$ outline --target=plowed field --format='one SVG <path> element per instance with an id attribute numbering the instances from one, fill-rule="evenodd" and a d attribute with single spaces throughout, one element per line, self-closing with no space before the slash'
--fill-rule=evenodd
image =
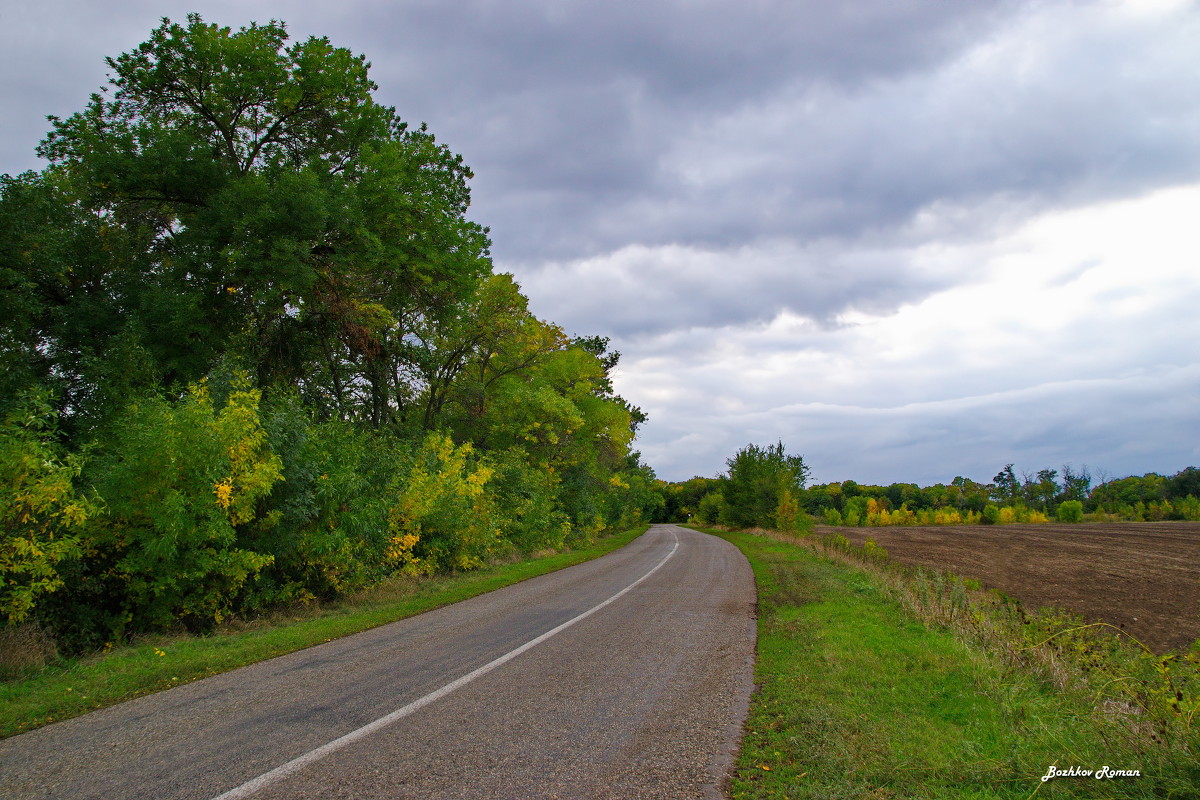
<path id="1" fill-rule="evenodd" d="M 869 536 L 887 550 L 893 560 L 906 564 L 928 566 L 975 578 L 1020 600 L 1029 610 L 1048 605 L 1073 610 L 1089 618 L 1120 626 L 1156 651 L 1183 650 L 1200 637 L 1200 522 L 1164 522 L 1160 523 L 1102 523 L 987 526 L 903 527 L 854 528 L 818 526 L 818 533 L 837 531 L 860 546 Z"/>

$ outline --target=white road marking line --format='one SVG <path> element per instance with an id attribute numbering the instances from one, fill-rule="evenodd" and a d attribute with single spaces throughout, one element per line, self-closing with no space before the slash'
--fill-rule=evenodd
<path id="1" fill-rule="evenodd" d="M 456 690 L 522 654 L 614 602 L 657 572 L 679 549 L 678 535 L 672 531 L 674 542 L 670 551 L 651 569 L 638 579 L 604 601 L 477 669 L 403 707 L 292 760 L 218 796 L 212 800 L 241 800 L 288 775 L 333 753 L 452 693 Z"/>

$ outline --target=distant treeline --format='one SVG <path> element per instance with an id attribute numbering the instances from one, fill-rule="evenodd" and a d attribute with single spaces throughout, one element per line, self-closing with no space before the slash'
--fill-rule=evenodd
<path id="1" fill-rule="evenodd" d="M 475 568 L 497 557 L 563 546 L 649 517 L 662 502 L 653 474 L 630 448 L 643 413 L 615 394 L 609 376 L 619 357 L 602 337 L 568 337 L 558 325 L 535 318 L 511 275 L 493 274 L 487 230 L 467 219 L 470 169 L 423 127 L 413 129 L 375 100 L 366 60 L 317 37 L 290 44 L 281 22 L 230 31 L 190 16 L 184 25 L 164 21 L 142 46 L 109 61 L 111 84 L 78 114 L 58 120 L 39 150 L 49 167 L 0 180 L 0 622 L 41 624 L 70 651 L 100 646 L 132 633 L 181 627 L 204 632 L 228 616 L 344 594 L 397 572 L 419 574 Z"/>
<path id="2" fill-rule="evenodd" d="M 957 476 L 949 483 L 922 487 L 912 483 L 896 483 L 886 486 L 858 484 L 854 481 L 807 486 L 808 469 L 800 455 L 788 455 L 782 442 L 769 447 L 749 445 L 727 461 L 728 472 L 714 478 L 697 477 L 678 483 L 658 483 L 664 502 L 657 521 L 695 521 L 706 524 L 800 530 L 815 521 L 833 525 L 887 525 L 998 524 L 1055 520 L 1074 522 L 1088 518 L 1126 521 L 1200 520 L 1200 469 L 1191 466 L 1169 477 L 1153 473 L 1094 482 L 1089 468 L 1065 465 L 1059 470 L 1047 468 L 1018 476 L 1009 463 L 988 484 Z"/>

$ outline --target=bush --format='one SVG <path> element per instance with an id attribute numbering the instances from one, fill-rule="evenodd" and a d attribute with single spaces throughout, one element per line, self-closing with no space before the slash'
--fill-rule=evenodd
<path id="1" fill-rule="evenodd" d="M 963 516 L 957 509 L 947 508 L 937 508 L 935 509 L 928 509 L 917 513 L 918 523 L 924 525 L 958 525 L 965 524 L 966 520 Z"/>
<path id="2" fill-rule="evenodd" d="M 536 468 L 525 460 L 519 450 L 511 449 L 494 455 L 490 462 L 496 471 L 487 486 L 497 506 L 500 529 L 504 539 L 523 552 L 530 553 L 543 549 L 558 549 L 563 547 L 571 533 L 571 519 L 561 509 L 557 501 L 558 478 L 554 473 Z"/>
<path id="3" fill-rule="evenodd" d="M 722 511 L 725 504 L 722 491 L 713 491 L 703 497 L 697 505 L 697 510 L 694 517 L 696 523 L 702 525 L 712 525 L 721 523 Z"/>
<path id="4" fill-rule="evenodd" d="M 397 494 L 396 500 L 388 515 L 388 548 L 386 556 L 389 564 L 409 574 L 427 574 L 446 569 L 472 569 L 482 566 L 497 548 L 500 536 L 493 501 L 483 488 L 495 471 L 473 457 L 471 444 L 455 446 L 450 437 L 432 432 L 426 438 Z"/>
<path id="5" fill-rule="evenodd" d="M 808 514 L 803 510 L 793 495 L 792 491 L 786 487 L 780 490 L 778 503 L 775 513 L 775 530 L 792 533 L 806 533 L 812 530 L 812 521 Z"/>
<path id="6" fill-rule="evenodd" d="M 780 441 L 777 445 L 762 447 L 751 443 L 727 460 L 728 476 L 723 488 L 725 505 L 723 523 L 735 528 L 772 527 L 784 527 L 797 525 L 798 499 L 802 493 L 809 470 L 800 455 L 789 455 Z M 782 506 L 787 506 L 781 518 L 779 511 Z"/>
<path id="7" fill-rule="evenodd" d="M 336 420 L 310 423 L 294 418 L 271 435 L 284 449 L 284 480 L 269 498 L 271 508 L 281 514 L 280 525 L 251 531 L 255 550 L 272 555 L 275 560 L 256 579 L 247 603 L 252 607 L 313 598 L 329 599 L 361 588 L 384 576 L 389 570 L 384 563 L 387 546 L 387 514 L 394 501 L 393 485 L 398 471 L 409 456 L 409 444 Z"/>
<path id="8" fill-rule="evenodd" d="M 54 416 L 44 395 L 31 395 L 4 420 L 0 432 L 0 614 L 10 625 L 21 622 L 28 616 L 40 598 L 62 587 L 64 582 L 59 570 L 60 562 L 80 554 L 79 528 L 99 510 L 95 502 L 75 492 L 74 482 L 80 470 L 80 461 L 61 455 L 54 441 Z"/>
<path id="9" fill-rule="evenodd" d="M 1081 502 L 1077 500 L 1068 500 L 1060 504 L 1056 511 L 1056 517 L 1058 521 L 1068 523 L 1078 523 L 1082 521 L 1083 515 L 1083 507 Z"/>
<path id="10" fill-rule="evenodd" d="M 981 514 L 981 523 L 987 525 L 993 525 L 1000 522 L 1001 514 L 1000 508 L 996 504 L 989 503 L 984 508 Z"/>
<path id="11" fill-rule="evenodd" d="M 274 559 L 244 547 L 239 532 L 252 526 L 271 527 L 279 515 L 260 516 L 259 506 L 282 476 L 280 459 L 269 450 L 258 412 L 260 393 L 243 380 L 234 386 L 223 409 L 217 410 L 205 384 L 194 385 L 177 403 L 151 397 L 135 404 L 115 420 L 106 451 L 96 468 L 95 483 L 108 508 L 88 529 L 93 557 L 111 554 L 118 579 L 124 586 L 120 602 L 135 630 L 170 628 L 179 620 L 192 631 L 208 630 L 227 616 L 244 585 Z"/>
<path id="12" fill-rule="evenodd" d="M 1196 521 L 1200 521 L 1200 499 L 1192 495 L 1188 495 L 1187 497 L 1177 503 L 1179 513 L 1182 519 Z"/>

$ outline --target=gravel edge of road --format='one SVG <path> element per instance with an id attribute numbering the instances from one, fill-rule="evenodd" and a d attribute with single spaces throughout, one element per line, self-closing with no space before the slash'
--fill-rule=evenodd
<path id="1" fill-rule="evenodd" d="M 710 764 L 710 773 L 716 778 L 716 782 L 705 786 L 702 800 L 729 800 L 732 780 L 749 716 L 751 699 L 756 687 L 754 679 L 754 669 L 757 663 L 757 621 L 758 607 L 756 598 L 751 624 L 755 626 L 754 647 L 744 663 L 744 676 L 736 686 L 732 704 L 733 719 L 726 727 L 722 749 L 714 756 Z"/>

